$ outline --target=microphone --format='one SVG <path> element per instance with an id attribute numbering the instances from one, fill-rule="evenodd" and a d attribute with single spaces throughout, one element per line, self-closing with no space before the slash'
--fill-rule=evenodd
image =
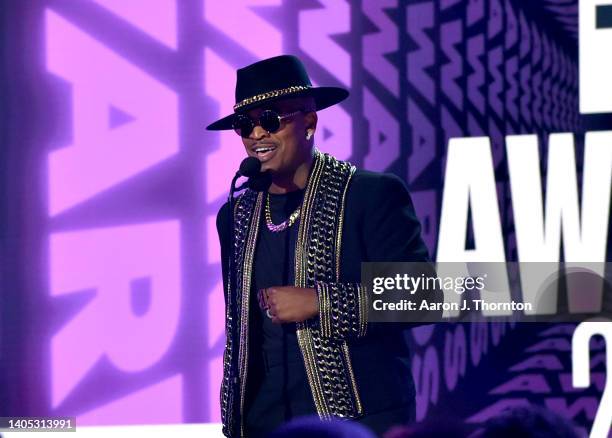
<path id="1" fill-rule="evenodd" d="M 257 158 L 253 157 L 246 157 L 241 163 L 237 175 L 249 178 L 254 176 L 260 172 L 261 168 L 261 162 Z"/>
<path id="2" fill-rule="evenodd" d="M 243 186 L 245 185 L 252 190 L 259 192 L 266 192 L 270 186 L 272 182 L 272 175 L 270 171 L 264 171 L 266 172 L 261 172 L 250 178 L 248 180 Z"/>
<path id="3" fill-rule="evenodd" d="M 261 163 L 256 157 L 246 157 L 241 163 L 238 171 L 237 171 L 235 179 L 240 176 L 248 178 L 248 180 L 235 189 L 233 185 L 232 187 L 234 192 L 242 190 L 247 187 L 257 192 L 266 191 L 271 183 L 271 175 L 269 171 L 261 172 Z"/>

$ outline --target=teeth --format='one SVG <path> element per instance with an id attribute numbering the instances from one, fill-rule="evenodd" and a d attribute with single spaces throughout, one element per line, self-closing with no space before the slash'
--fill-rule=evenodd
<path id="1" fill-rule="evenodd" d="M 255 151 L 257 153 L 264 153 L 276 149 L 273 147 L 267 147 L 265 148 L 256 148 Z"/>

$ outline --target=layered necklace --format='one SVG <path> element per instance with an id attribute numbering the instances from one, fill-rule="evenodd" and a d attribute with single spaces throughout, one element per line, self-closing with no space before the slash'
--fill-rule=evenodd
<path id="1" fill-rule="evenodd" d="M 268 192 L 266 200 L 265 212 L 266 222 L 267 228 L 272 232 L 281 232 L 293 225 L 298 219 L 300 215 L 301 210 L 301 206 L 296 209 L 286 220 L 279 224 L 275 224 L 272 222 L 270 204 L 270 196 Z"/>

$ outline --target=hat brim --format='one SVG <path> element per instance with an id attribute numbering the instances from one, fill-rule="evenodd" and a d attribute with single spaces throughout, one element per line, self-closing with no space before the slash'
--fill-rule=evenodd
<path id="1" fill-rule="evenodd" d="M 315 101 L 316 112 L 336 104 L 346 99 L 349 94 L 348 90 L 337 87 L 317 87 L 308 89 L 303 91 L 255 102 L 249 105 L 246 105 L 240 109 L 241 113 L 274 101 L 291 98 L 309 96 L 313 97 Z M 233 121 L 235 112 L 208 125 L 205 129 L 214 131 L 219 130 L 229 130 L 233 129 Z"/>

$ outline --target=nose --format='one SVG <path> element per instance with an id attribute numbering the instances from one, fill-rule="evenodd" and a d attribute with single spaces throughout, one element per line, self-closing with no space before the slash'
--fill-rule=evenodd
<path id="1" fill-rule="evenodd" d="M 269 136 L 269 135 L 268 131 L 264 130 L 260 125 L 256 125 L 251 133 L 249 137 L 254 140 L 260 140 L 265 137 Z"/>

